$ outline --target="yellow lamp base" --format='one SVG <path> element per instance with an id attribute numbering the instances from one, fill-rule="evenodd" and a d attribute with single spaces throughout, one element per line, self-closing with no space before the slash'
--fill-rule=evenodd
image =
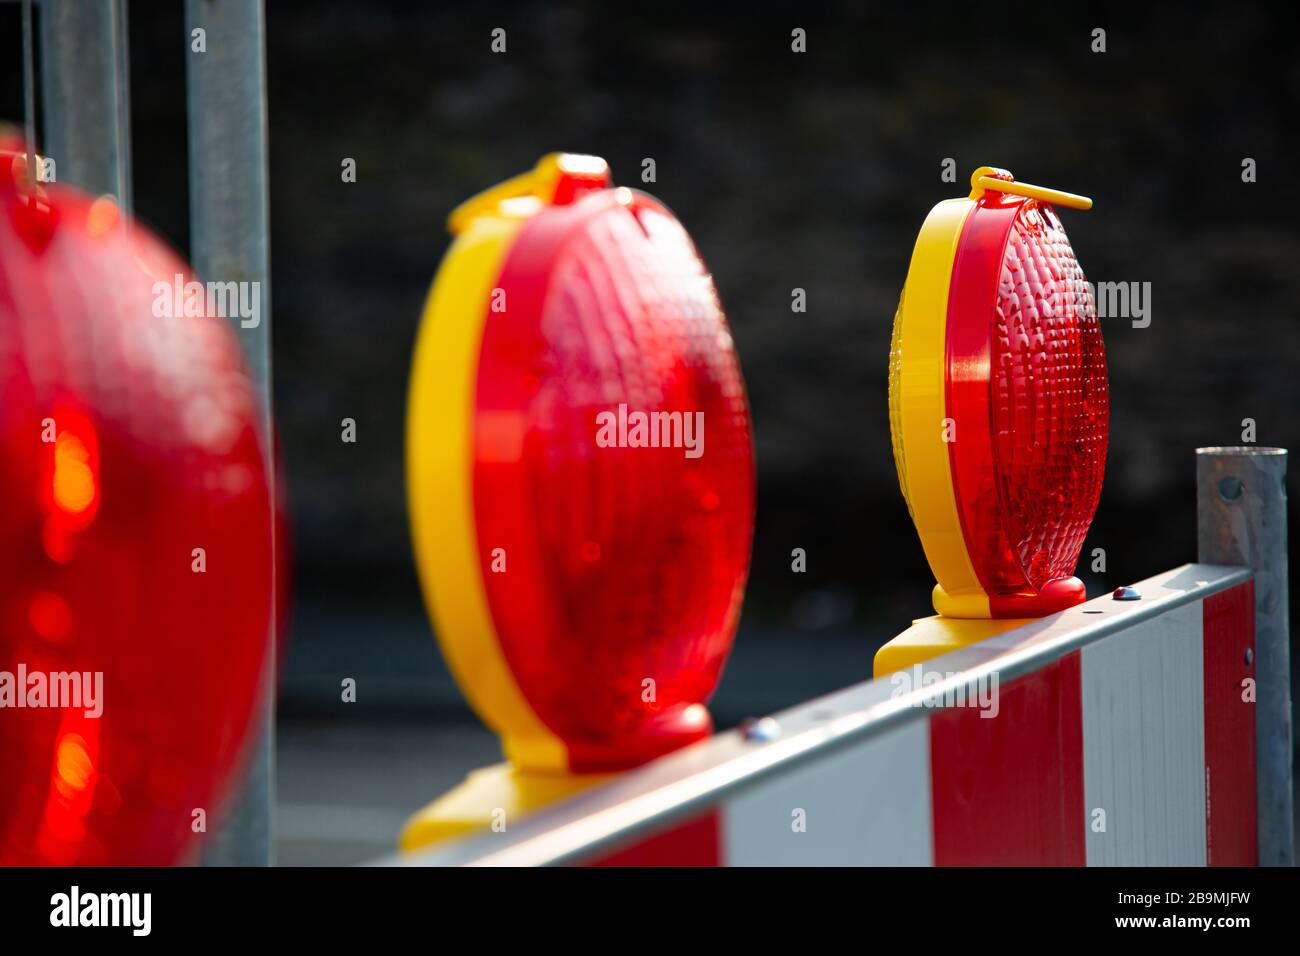
<path id="1" fill-rule="evenodd" d="M 932 602 L 936 613 L 944 618 L 977 619 L 988 619 L 993 617 L 990 610 L 990 601 L 986 592 L 979 588 L 950 593 L 945 590 L 937 583 L 932 590 Z"/>
<path id="2" fill-rule="evenodd" d="M 520 770 L 507 762 L 472 771 L 464 782 L 415 813 L 403 829 L 398 842 L 400 851 L 409 852 L 427 848 L 439 842 L 479 831 L 507 828 L 527 814 L 611 779 L 614 774 L 579 774 L 560 772 L 544 773 Z"/>
<path id="3" fill-rule="evenodd" d="M 881 647 L 874 657 L 873 676 L 877 678 L 899 671 L 949 652 L 954 651 L 1013 629 L 1028 622 L 1023 619 L 997 619 L 953 618 L 936 615 L 915 620 L 910 628 Z"/>

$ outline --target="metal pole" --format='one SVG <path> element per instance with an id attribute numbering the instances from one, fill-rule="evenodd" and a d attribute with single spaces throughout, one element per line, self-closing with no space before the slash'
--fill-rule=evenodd
<path id="1" fill-rule="evenodd" d="M 1198 521 L 1198 560 L 1203 563 L 1249 566 L 1253 570 L 1256 611 L 1256 755 L 1259 856 L 1261 865 L 1289 866 L 1294 864 L 1292 749 L 1288 591 L 1287 519 L 1285 482 L 1287 450 L 1250 446 L 1197 449 Z"/>
<path id="2" fill-rule="evenodd" d="M 261 403 L 262 432 L 273 505 L 276 497 L 271 402 L 267 140 L 263 2 L 255 0 L 185 0 L 192 258 L 197 274 L 205 281 L 256 283 L 260 294 L 260 321 L 247 327 L 238 315 L 230 320 L 234 331 L 241 340 Z M 211 865 L 269 865 L 273 862 L 275 641 L 273 624 L 268 640 L 266 678 L 244 792 L 221 828 L 210 840 L 204 861 Z M 273 523 L 267 534 L 274 569 L 275 548 Z"/>
<path id="3" fill-rule="evenodd" d="M 25 133 L 27 156 L 27 173 L 30 192 L 29 199 L 37 193 L 36 183 L 40 180 L 40 170 L 37 164 L 37 138 L 35 126 L 35 90 L 33 4 L 32 0 L 24 0 L 22 12 L 23 20 L 23 72 Z"/>
<path id="4" fill-rule="evenodd" d="M 131 210 L 131 186 L 128 51 L 126 24 L 126 0 L 41 0 L 39 20 L 45 156 L 55 160 L 58 180 L 72 184 L 98 195 L 112 194 L 126 212 Z"/>

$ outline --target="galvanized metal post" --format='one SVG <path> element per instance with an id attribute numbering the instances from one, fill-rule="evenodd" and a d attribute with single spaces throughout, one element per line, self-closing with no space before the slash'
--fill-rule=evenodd
<path id="1" fill-rule="evenodd" d="M 204 281 L 255 283 L 260 295 L 260 322 L 249 327 L 237 316 L 230 321 L 243 345 L 262 406 L 262 431 L 273 499 L 275 486 L 271 397 L 267 111 L 265 85 L 264 12 L 262 0 L 185 0 L 186 26 L 192 261 L 197 272 Z M 269 865 L 273 862 L 275 626 L 268 638 L 267 681 L 262 693 L 258 727 L 242 796 L 210 843 L 204 862 L 214 865 Z M 274 560 L 274 527 L 268 529 L 268 543 Z"/>
<path id="2" fill-rule="evenodd" d="M 1287 450 L 1250 446 L 1197 449 L 1198 559 L 1201 563 L 1248 566 L 1253 570 L 1256 611 L 1256 752 L 1259 853 L 1261 865 L 1294 866 L 1293 772 L 1288 604 L 1287 516 L 1285 482 Z"/>
<path id="3" fill-rule="evenodd" d="M 124 210 L 131 209 L 131 174 L 126 0 L 42 0 L 39 9 L 43 111 L 43 154 L 55 161 L 57 179 L 96 194 L 112 194 Z"/>

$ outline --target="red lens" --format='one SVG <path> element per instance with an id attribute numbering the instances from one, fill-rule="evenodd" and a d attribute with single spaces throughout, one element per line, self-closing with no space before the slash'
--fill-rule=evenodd
<path id="1" fill-rule="evenodd" d="M 992 191 L 981 199 L 966 222 L 955 264 L 948 328 L 948 402 L 957 426 L 957 440 L 950 445 L 955 488 L 965 539 L 977 575 L 991 598 L 1037 590 L 1072 574 L 1099 498 L 1108 439 L 1108 399 L 1105 358 L 1094 299 L 1053 207 Z"/>
<path id="2" fill-rule="evenodd" d="M 710 731 L 700 705 L 713 691 L 735 632 L 749 559 L 754 503 L 754 472 L 749 416 L 740 369 L 712 281 L 685 231 L 668 211 L 648 197 L 602 189 L 567 205 L 548 206 L 522 228 L 500 274 L 508 308 L 487 314 L 478 374 L 474 486 L 482 574 L 499 641 L 522 692 L 542 721 L 568 745 L 571 769 L 605 769 L 637 763 Z M 596 438 L 601 414 L 617 417 L 624 413 L 669 413 L 662 447 L 602 447 Z M 686 444 L 703 416 L 698 457 Z M 493 550 L 505 549 L 506 572 L 493 571 Z"/>
<path id="3" fill-rule="evenodd" d="M 270 606 L 269 502 L 255 420 L 255 401 L 236 342 L 221 318 L 155 317 L 156 283 L 189 282 L 189 268 L 147 231 L 119 220 L 111 206 L 56 186 L 34 208 L 0 160 L 0 490 L 0 667 L 13 691 L 0 715 L 0 864 L 162 864 L 180 861 L 194 846 L 197 809 L 215 826 L 222 795 L 244 740 L 266 656 Z M 91 689 L 101 673 L 98 717 L 85 706 L 50 706 L 73 699 L 64 675 L 81 675 L 78 689 Z M 47 683 L 44 705 L 33 694 L 32 680 Z M 64 695 L 53 697 L 54 680 L 63 680 Z"/>

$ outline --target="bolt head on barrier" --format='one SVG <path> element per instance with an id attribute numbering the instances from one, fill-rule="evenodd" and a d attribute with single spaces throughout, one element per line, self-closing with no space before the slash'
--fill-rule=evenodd
<path id="1" fill-rule="evenodd" d="M 895 461 L 902 491 L 936 580 L 933 605 L 940 615 L 963 618 L 1018 618 L 1045 615 L 1086 600 L 1083 584 L 1072 574 L 1099 498 L 1108 438 L 1108 397 L 1105 357 L 1094 299 L 1054 206 L 1090 209 L 1088 198 L 1015 181 L 1007 171 L 983 166 L 973 174 L 971 195 L 938 203 L 926 219 L 917 241 L 894 323 L 889 370 L 890 421 Z"/>
<path id="2" fill-rule="evenodd" d="M 113 201 L 54 184 L 33 184 L 21 141 L 0 142 L 0 618 L 0 865 L 161 865 L 193 860 L 202 833 L 217 824 L 251 723 L 268 654 L 272 602 L 269 492 L 254 393 L 237 342 L 222 318 L 158 312 L 160 289 L 190 288 L 190 268 L 149 231 L 125 217 Z"/>
<path id="3" fill-rule="evenodd" d="M 449 218 L 455 240 L 442 263 L 427 302 L 414 359 L 408 409 L 408 491 L 416 560 L 438 639 L 461 688 L 486 723 L 503 736 L 507 757 L 524 770 L 600 771 L 632 766 L 711 732 L 705 707 L 733 641 L 749 562 L 754 506 L 754 464 L 749 411 L 735 350 L 711 277 L 681 223 L 655 198 L 612 185 L 607 165 L 597 157 L 552 154 L 535 168 L 463 204 Z"/>

